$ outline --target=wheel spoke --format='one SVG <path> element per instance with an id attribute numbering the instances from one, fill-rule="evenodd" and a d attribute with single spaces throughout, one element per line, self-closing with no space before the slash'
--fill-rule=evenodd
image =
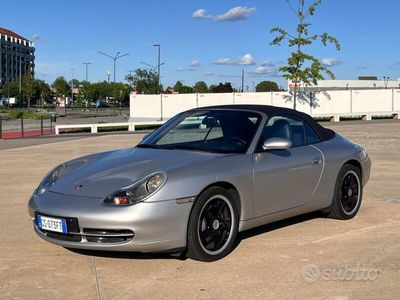
<path id="1" fill-rule="evenodd" d="M 232 227 L 232 214 L 231 209 L 228 204 L 224 198 L 215 198 L 207 203 L 203 209 L 200 217 L 199 228 L 199 241 L 204 249 L 208 251 L 214 252 L 218 251 L 225 246 L 229 238 Z"/>

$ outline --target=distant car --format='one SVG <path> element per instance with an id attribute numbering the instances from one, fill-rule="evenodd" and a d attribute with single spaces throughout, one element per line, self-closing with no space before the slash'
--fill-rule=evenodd
<path id="1" fill-rule="evenodd" d="M 307 115 L 293 110 L 268 106 L 246 105 L 229 105 L 194 109 L 179 114 L 149 135 L 136 147 L 86 156 L 61 164 L 48 173 L 33 194 L 29 202 L 29 211 L 36 233 L 45 240 L 69 248 L 103 250 L 153 252 L 172 252 L 183 251 L 191 258 L 204 261 L 214 261 L 227 255 L 234 247 L 237 233 L 261 225 L 301 214 L 324 209 L 332 218 L 349 219 L 356 215 L 361 203 L 363 187 L 369 179 L 371 162 L 365 149 L 331 130 L 324 128 Z"/>

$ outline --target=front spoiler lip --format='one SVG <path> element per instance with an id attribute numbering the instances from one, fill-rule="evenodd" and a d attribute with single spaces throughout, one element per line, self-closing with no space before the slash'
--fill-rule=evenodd
<path id="1" fill-rule="evenodd" d="M 186 245 L 182 245 L 180 239 L 161 240 L 157 241 L 151 241 L 143 243 L 137 243 L 133 240 L 127 242 L 113 243 L 103 244 L 84 242 L 76 242 L 66 241 L 55 239 L 49 237 L 41 231 L 39 229 L 36 224 L 33 224 L 34 230 L 37 235 L 42 239 L 53 244 L 67 248 L 87 250 L 102 251 L 110 251 L 133 252 L 162 252 L 176 249 L 185 248 Z"/>

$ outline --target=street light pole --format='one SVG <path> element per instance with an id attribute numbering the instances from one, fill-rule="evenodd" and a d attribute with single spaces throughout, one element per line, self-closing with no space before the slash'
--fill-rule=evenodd
<path id="1" fill-rule="evenodd" d="M 99 53 L 103 55 L 112 59 L 113 61 L 113 70 L 114 68 L 113 81 L 115 84 L 116 80 L 116 62 L 118 59 L 128 55 L 130 54 L 128 53 L 121 55 L 120 56 L 120 52 L 116 52 L 118 53 L 114 56 L 112 56 L 108 54 L 104 53 L 100 51 L 96 51 Z"/>
<path id="2" fill-rule="evenodd" d="M 157 64 L 158 70 L 158 78 L 157 93 L 160 94 L 160 65 L 161 67 L 160 58 L 160 48 L 161 48 L 160 44 L 155 44 L 152 46 L 157 47 L 158 47 L 158 66 Z"/>
<path id="3" fill-rule="evenodd" d="M 385 77 L 383 77 L 384 81 L 385 89 L 387 89 L 387 87 L 390 77 L 383 76 Z"/>
<path id="4" fill-rule="evenodd" d="M 72 87 L 71 90 L 71 103 L 73 106 L 73 100 L 74 102 L 73 97 L 74 84 L 73 82 L 74 78 L 74 74 L 75 68 L 72 68 L 70 69 L 72 73 L 71 86 Z"/>
<path id="5" fill-rule="evenodd" d="M 85 81 L 88 82 L 88 66 L 93 63 L 89 62 L 84 62 L 81 64 L 84 64 L 86 69 L 85 74 Z"/>

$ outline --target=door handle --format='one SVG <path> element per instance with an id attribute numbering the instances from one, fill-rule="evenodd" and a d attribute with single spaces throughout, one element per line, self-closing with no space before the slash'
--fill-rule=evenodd
<path id="1" fill-rule="evenodd" d="M 322 159 L 318 158 L 319 159 L 315 159 L 311 162 L 313 163 L 311 164 L 318 165 L 322 163 Z"/>

